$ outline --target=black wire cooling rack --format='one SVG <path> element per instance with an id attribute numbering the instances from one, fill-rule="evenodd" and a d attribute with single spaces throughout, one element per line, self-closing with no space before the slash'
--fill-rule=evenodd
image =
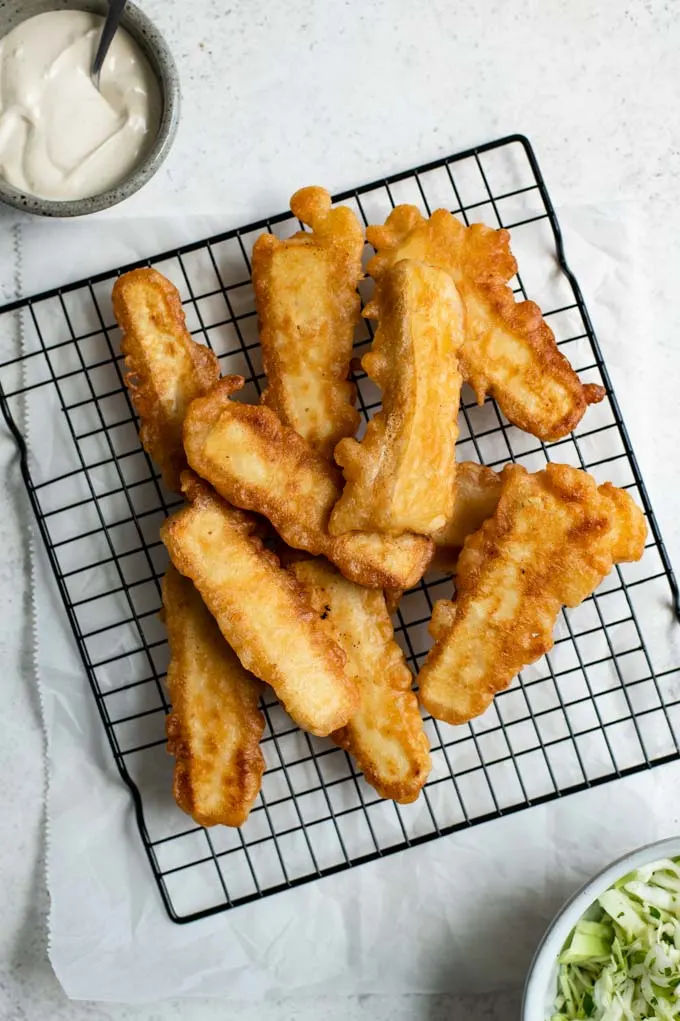
<path id="1" fill-rule="evenodd" d="M 570 463 L 632 490 L 646 512 L 651 534 L 642 562 L 617 568 L 591 599 L 559 616 L 554 650 L 526 670 L 480 719 L 456 728 L 425 718 L 434 763 L 431 777 L 416 805 L 400 806 L 378 799 L 342 750 L 296 729 L 273 699 L 264 700 L 267 727 L 262 741 L 267 764 L 261 795 L 243 829 L 199 829 L 170 798 L 172 761 L 165 751 L 167 646 L 158 616 L 161 578 L 166 562 L 158 525 L 177 503 L 140 447 L 135 416 L 124 386 L 119 341 L 110 305 L 111 282 L 125 267 L 0 307 L 2 413 L 20 449 L 22 473 L 80 654 L 118 769 L 132 796 L 142 840 L 168 913 L 175 922 L 187 922 L 447 834 L 680 756 L 676 735 L 680 698 L 680 661 L 669 638 L 678 589 L 578 286 L 566 263 L 559 226 L 533 151 L 524 136 L 512 136 L 337 195 L 367 223 L 382 222 L 394 203 L 413 202 L 427 212 L 444 205 L 466 220 L 510 227 L 523 276 L 515 280 L 515 292 L 538 300 L 565 353 L 585 381 L 604 384 L 609 398 L 589 410 L 575 434 L 547 447 L 507 423 L 492 400 L 478 408 L 467 391 L 461 411 L 460 455 L 498 467 L 513 459 L 536 471 L 549 459 Z M 250 380 L 243 399 L 256 399 L 262 376 L 248 255 L 254 238 L 265 229 L 286 237 L 300 226 L 288 213 L 158 255 L 149 261 L 180 288 L 191 331 L 217 351 L 223 372 L 239 372 Z M 414 671 L 428 650 L 427 626 L 434 598 L 451 595 L 451 578 L 432 575 L 402 598 L 395 630 Z M 379 405 L 370 380 L 359 376 L 360 404 L 366 420 Z M 370 343 L 370 324 L 363 322 L 357 348 Z"/>

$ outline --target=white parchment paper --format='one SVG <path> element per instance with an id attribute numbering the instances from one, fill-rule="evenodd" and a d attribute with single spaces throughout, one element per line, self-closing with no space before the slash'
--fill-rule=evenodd
<path id="1" fill-rule="evenodd" d="M 176 926 L 167 919 L 137 832 L 131 799 L 119 778 L 40 543 L 37 539 L 34 551 L 37 679 L 41 689 L 48 748 L 48 881 L 51 900 L 49 957 L 68 996 L 82 999 L 148 1001 L 169 997 L 218 996 L 242 999 L 292 992 L 343 994 L 488 990 L 521 983 L 539 935 L 560 901 L 591 872 L 619 853 L 677 830 L 676 798 L 680 769 L 674 765 L 490 823 L 187 926 Z M 579 276 L 644 470 L 652 461 L 654 420 L 634 366 L 639 356 L 638 289 L 645 286 L 634 260 L 635 226 L 624 206 L 562 210 L 568 254 Z M 22 292 L 28 293 L 139 258 L 222 229 L 218 217 L 200 219 L 109 221 L 23 227 L 20 240 Z M 31 407 L 28 443 L 43 447 L 43 456 L 59 457 L 49 408 Z M 671 553 L 680 547 L 678 533 L 668 534 L 674 495 L 657 487 L 651 494 L 663 520 Z M 666 638 L 670 621 L 657 615 Z"/>

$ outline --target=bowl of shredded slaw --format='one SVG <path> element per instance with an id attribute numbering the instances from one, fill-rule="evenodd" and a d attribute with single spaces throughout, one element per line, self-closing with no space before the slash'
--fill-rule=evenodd
<path id="1" fill-rule="evenodd" d="M 558 914 L 540 943 L 528 974 L 522 1009 L 522 1021 L 641 1021 L 645 1019 L 680 1021 L 680 836 L 643 847 L 611 864 L 576 893 Z"/>

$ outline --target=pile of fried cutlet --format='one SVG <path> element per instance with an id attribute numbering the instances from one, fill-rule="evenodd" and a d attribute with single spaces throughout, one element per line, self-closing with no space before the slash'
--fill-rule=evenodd
<path id="1" fill-rule="evenodd" d="M 188 333 L 179 294 L 173 284 L 150 267 L 127 272 L 114 284 L 113 308 L 121 330 L 127 385 L 139 417 L 141 442 L 169 486 L 187 501 L 160 529 L 171 562 L 163 582 L 164 617 L 170 642 L 168 748 L 175 757 L 174 792 L 177 803 L 201 825 L 242 825 L 258 795 L 264 771 L 262 693 L 268 684 L 295 724 L 346 749 L 379 795 L 404 803 L 416 800 L 432 767 L 421 711 L 454 726 L 481 714 L 521 669 L 550 650 L 559 608 L 578 605 L 618 563 L 641 558 L 646 539 L 645 517 L 627 493 L 569 465 L 551 463 L 533 475 L 515 463 L 498 473 L 478 463 L 455 461 L 462 385 L 470 384 L 480 404 L 491 396 L 509 423 L 547 443 L 568 435 L 605 390 L 579 381 L 536 304 L 517 300 L 509 284 L 517 270 L 507 230 L 463 224 L 444 208 L 425 218 L 415 206 L 396 206 L 384 224 L 363 228 L 351 208 L 333 205 L 327 190 L 308 186 L 292 196 L 291 211 L 307 229 L 283 240 L 264 232 L 252 247 L 252 274 L 266 387 L 258 405 L 239 400 L 244 378 L 221 375 L 216 355 Z M 430 627 L 433 643 L 418 674 L 418 694 L 390 617 L 402 595 L 433 569 L 454 573 L 455 596 L 435 603 Z M 357 287 L 364 277 L 363 255 L 370 245 L 374 252 L 364 271 L 375 287 L 362 315 L 378 324 L 360 367 L 381 392 L 381 405 L 363 430 L 352 379 L 354 334 L 362 312 Z"/>

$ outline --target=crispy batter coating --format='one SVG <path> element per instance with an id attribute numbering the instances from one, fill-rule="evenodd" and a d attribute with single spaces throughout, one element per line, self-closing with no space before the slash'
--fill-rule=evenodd
<path id="1" fill-rule="evenodd" d="M 563 354 L 559 351 L 552 332 L 535 303 L 527 301 L 517 303 L 507 282 L 518 269 L 509 247 L 510 233 L 475 223 L 467 228 L 446 210 L 438 209 L 426 220 L 415 206 L 396 206 L 383 226 L 367 227 L 366 236 L 377 252 L 366 269 L 380 284 L 390 266 L 404 258 L 420 259 L 451 273 L 466 307 L 466 339 L 460 359 L 465 380 L 471 384 L 481 405 L 488 393 L 495 398 L 509 421 L 545 441 L 553 441 L 571 432 L 582 418 L 588 405 L 603 400 L 605 390 L 596 384 L 583 385 Z"/>
<path id="2" fill-rule="evenodd" d="M 269 382 L 261 400 L 314 447 L 330 458 L 337 441 L 356 432 L 360 418 L 354 406 L 355 388 L 348 378 L 355 326 L 359 319 L 360 300 L 356 288 L 363 274 L 361 264 L 364 241 L 362 227 L 349 207 L 331 208 L 330 194 L 321 187 L 307 187 L 296 192 L 290 200 L 293 214 L 312 228 L 312 233 L 300 232 L 282 241 L 267 232 L 256 240 L 252 255 L 252 272 L 264 368 Z"/>
<path id="3" fill-rule="evenodd" d="M 436 603 L 430 627 L 435 643 L 419 675 L 421 704 L 435 717 L 453 724 L 460 724 L 484 712 L 497 692 L 505 688 L 523 667 L 553 648 L 553 627 L 562 604 L 573 608 L 586 598 L 610 571 L 614 563 L 637 560 L 642 556 L 647 530 L 643 514 L 627 493 L 607 483 L 598 487 L 592 476 L 571 466 L 552 464 L 533 476 L 518 465 L 507 466 L 502 473 L 502 493 L 495 513 L 466 541 L 458 563 L 455 600 Z"/>
<path id="4" fill-rule="evenodd" d="M 167 628 L 171 657 L 166 677 L 173 709 L 167 720 L 168 750 L 176 758 L 173 791 L 177 804 L 200 825 L 210 826 L 218 824 L 237 827 L 243 825 L 259 792 L 265 764 L 259 744 L 264 728 L 264 717 L 258 705 L 263 685 L 244 668 L 226 642 L 191 581 L 183 577 L 170 565 L 163 581 L 163 618 Z"/>
<path id="5" fill-rule="evenodd" d="M 442 571 L 453 571 L 466 538 L 480 528 L 486 519 L 494 513 L 499 500 L 502 486 L 501 475 L 492 469 L 472 461 L 458 462 L 456 474 L 456 496 L 452 514 L 444 527 L 434 535 L 435 549 L 432 567 Z"/>
<path id="6" fill-rule="evenodd" d="M 382 408 L 371 420 L 361 441 L 345 438 L 335 448 L 335 461 L 343 468 L 346 484 L 330 518 L 329 529 L 332 536 L 359 529 L 394 535 L 410 532 L 430 536 L 442 528 L 453 513 L 455 494 L 455 446 L 458 434 L 457 420 L 462 382 L 458 359 L 464 336 L 464 308 L 451 276 L 442 270 L 411 260 L 402 260 L 384 274 L 377 301 L 366 307 L 364 314 L 380 320 L 371 349 L 362 359 L 362 368 L 383 389 Z"/>
<path id="7" fill-rule="evenodd" d="M 467 537 L 477 531 L 495 511 L 500 497 L 502 483 L 500 474 L 488 467 L 472 461 L 457 462 L 455 500 L 452 514 L 444 527 L 433 536 L 435 547 L 430 570 L 450 573 L 455 572 L 459 556 Z M 403 594 L 403 590 L 387 588 L 384 593 L 389 614 L 397 612 Z"/>
<path id="8" fill-rule="evenodd" d="M 210 349 L 195 342 L 187 330 L 179 293 L 172 283 L 154 269 L 142 268 L 124 274 L 117 279 L 112 292 L 113 312 L 122 332 L 121 350 L 125 357 L 126 374 L 125 381 L 140 420 L 140 438 L 144 448 L 161 469 L 166 486 L 176 491 L 180 490 L 179 475 L 186 465 L 182 442 L 182 426 L 187 407 L 194 398 L 206 393 L 220 376 L 218 360 Z"/>
<path id="9" fill-rule="evenodd" d="M 403 594 L 404 594 L 402 589 L 386 588 L 384 591 L 384 595 L 387 611 L 390 616 L 397 613 Z"/>
<path id="10" fill-rule="evenodd" d="M 409 588 L 421 578 L 432 556 L 433 544 L 425 537 L 406 534 L 396 538 L 370 533 L 351 533 L 334 539 L 327 533 L 330 511 L 340 495 L 341 480 L 340 471 L 292 429 L 283 424 L 269 407 L 244 405 L 229 399 L 230 394 L 243 385 L 243 377 L 226 377 L 207 395 L 192 403 L 185 420 L 184 441 L 187 458 L 193 469 L 233 505 L 266 516 L 287 545 L 331 559 L 348 579 L 369 587 Z"/>
<path id="11" fill-rule="evenodd" d="M 352 532 L 336 537 L 329 537 L 325 554 L 341 571 L 348 579 L 370 588 L 406 590 L 416 585 L 423 576 L 432 558 L 434 548 L 431 538 L 408 533 L 395 537 L 372 532 Z M 330 512 L 332 504 L 327 508 L 325 519 L 325 532 Z"/>
<path id="12" fill-rule="evenodd" d="M 346 724 L 356 711 L 359 697 L 356 685 L 344 671 L 346 656 L 319 625 L 300 587 L 272 553 L 264 549 L 261 542 L 253 536 L 253 519 L 229 506 L 189 471 L 182 475 L 183 491 L 191 503 L 167 520 L 161 528 L 161 537 L 177 570 L 194 583 L 222 633 L 244 667 L 271 686 L 288 712 L 298 725 L 316 735 L 326 735 Z"/>
<path id="13" fill-rule="evenodd" d="M 425 735 L 416 697 L 412 690 L 412 677 L 400 648 L 396 642 L 382 592 L 361 587 L 346 579 L 328 562 L 318 559 L 294 563 L 290 569 L 305 591 L 321 623 L 347 654 L 347 670 L 355 680 L 360 692 L 360 708 L 346 726 L 331 735 L 333 741 L 354 756 L 366 779 L 382 797 L 405 803 L 416 800 L 431 769 L 429 742 Z"/>

